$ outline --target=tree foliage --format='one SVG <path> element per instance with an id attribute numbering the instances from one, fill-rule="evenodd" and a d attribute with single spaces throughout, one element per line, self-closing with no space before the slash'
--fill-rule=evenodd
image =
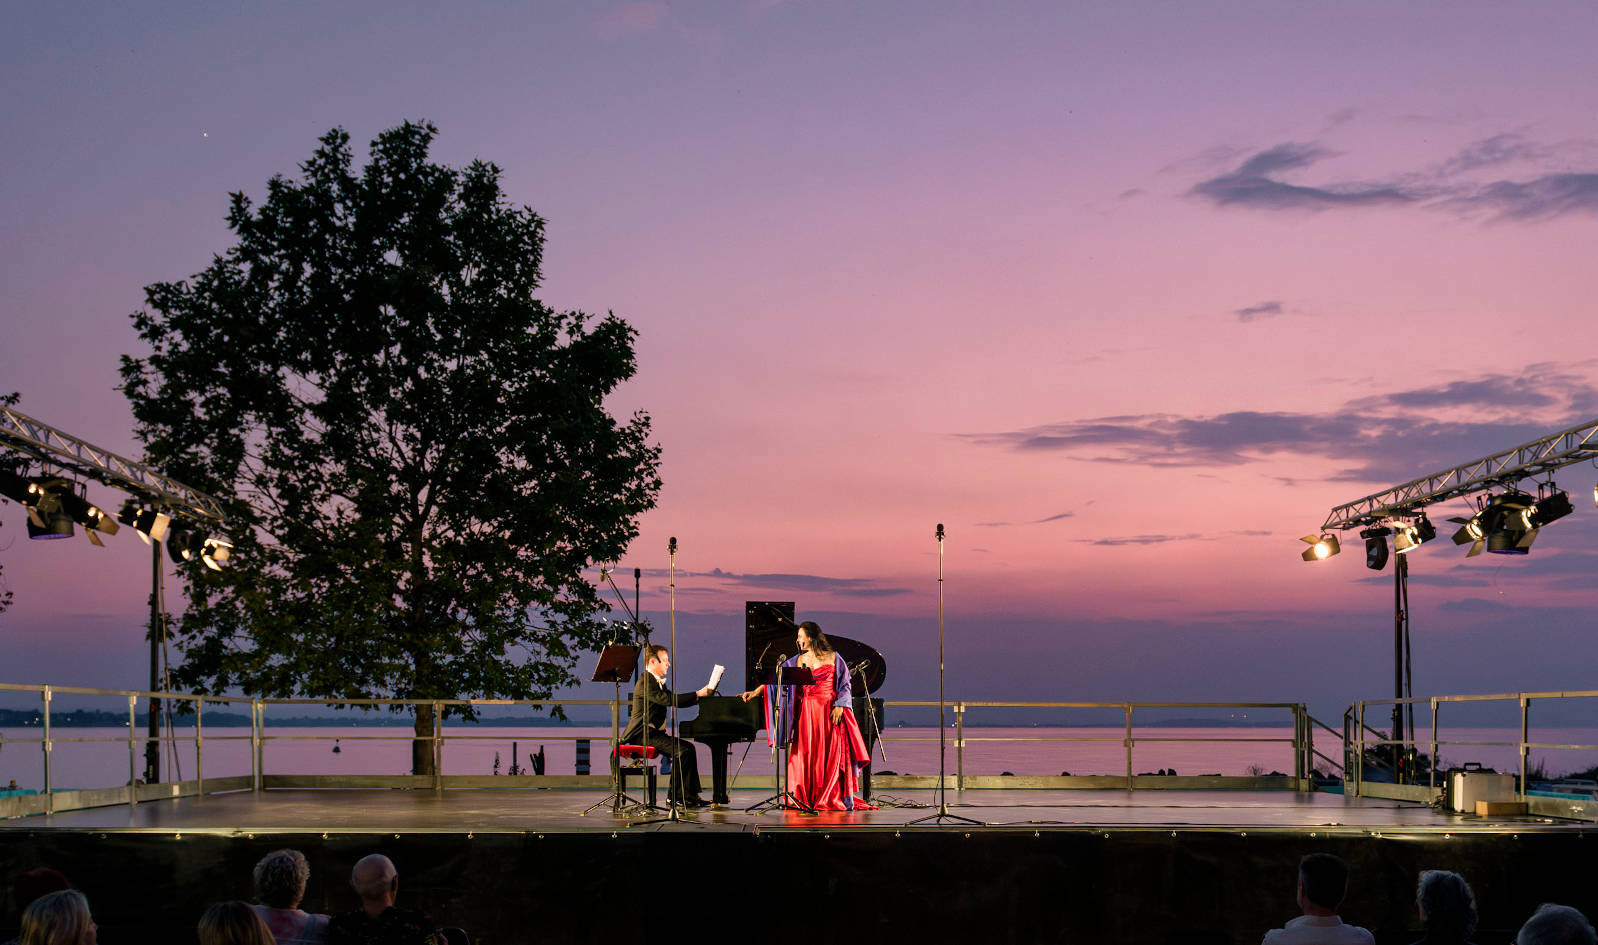
<path id="1" fill-rule="evenodd" d="M 191 280 L 146 286 L 147 309 L 131 316 L 149 354 L 123 358 L 122 377 L 150 463 L 226 500 L 235 551 L 227 569 L 211 573 L 193 561 L 183 566 L 188 608 L 176 627 L 183 658 L 174 682 L 207 690 L 345 698 L 543 698 L 574 681 L 575 659 L 601 642 L 603 604 L 581 571 L 592 562 L 619 558 L 660 491 L 659 454 L 643 412 L 620 421 L 608 414 L 603 399 L 634 372 L 633 330 L 622 318 L 555 311 L 538 300 L 545 222 L 503 196 L 498 167 L 478 160 L 459 170 L 427 161 L 435 127 L 408 123 L 378 135 L 358 172 L 344 130 L 326 134 L 296 180 L 273 177 L 261 206 L 234 192 L 226 220 L 237 242 Z M 418 734 L 432 718 L 420 710 Z"/>

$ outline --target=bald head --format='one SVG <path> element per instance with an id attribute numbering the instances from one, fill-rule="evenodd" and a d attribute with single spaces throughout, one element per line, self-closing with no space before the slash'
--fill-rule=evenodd
<path id="1" fill-rule="evenodd" d="M 351 885 L 364 902 L 377 902 L 386 900 L 391 905 L 397 885 L 397 871 L 391 861 L 385 855 L 373 854 L 360 859 L 352 870 Z"/>

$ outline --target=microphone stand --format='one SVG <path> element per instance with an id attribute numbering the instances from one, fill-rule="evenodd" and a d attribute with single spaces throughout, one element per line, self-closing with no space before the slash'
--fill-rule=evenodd
<path id="1" fill-rule="evenodd" d="M 955 821 L 973 825 L 985 825 L 984 822 L 949 813 L 946 798 L 946 755 L 944 630 L 944 525 L 940 522 L 935 530 L 938 544 L 938 621 L 939 717 L 939 775 L 937 788 L 938 808 L 936 813 L 906 822 L 905 827 L 928 821 L 941 826 L 945 821 Z"/>

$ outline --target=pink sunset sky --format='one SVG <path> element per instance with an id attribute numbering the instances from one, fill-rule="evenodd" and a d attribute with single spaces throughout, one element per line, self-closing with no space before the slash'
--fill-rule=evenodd
<path id="1" fill-rule="evenodd" d="M 1598 416 L 1598 320 L 1592 316 L 1598 211 L 1598 63 L 1591 51 L 1598 6 L 1570 3 L 867 3 L 759 2 L 35 6 L 14 17 L 0 42 L 6 136 L 0 191 L 1 391 L 20 390 L 22 411 L 128 456 L 139 452 L 116 380 L 117 355 L 142 351 L 129 322 L 146 284 L 194 274 L 231 243 L 222 219 L 229 190 L 259 196 L 272 173 L 293 174 L 327 128 L 345 126 L 359 144 L 407 118 L 437 123 L 436 160 L 498 162 L 509 194 L 548 219 L 546 302 L 625 317 L 639 329 L 639 372 L 613 406 L 650 412 L 664 455 L 664 492 L 622 568 L 645 567 L 645 608 L 664 627 L 667 537 L 678 536 L 679 668 L 740 660 L 744 599 L 790 600 L 829 630 L 876 644 L 890 662 L 889 698 L 936 698 L 937 522 L 945 523 L 950 692 L 954 698 L 1308 700 L 1322 713 L 1391 691 L 1391 572 L 1369 573 L 1351 535 L 1345 555 L 1311 567 L 1297 555 L 1332 505 Z M 1578 506 L 1523 558 L 1465 558 L 1446 539 L 1411 556 L 1417 694 L 1598 687 L 1592 608 L 1598 545 L 1591 466 L 1557 475 Z M 0 619 L 0 681 L 141 686 L 148 558 L 138 541 L 29 543 L 18 507 L 0 504 L 0 565 L 17 604 Z"/>

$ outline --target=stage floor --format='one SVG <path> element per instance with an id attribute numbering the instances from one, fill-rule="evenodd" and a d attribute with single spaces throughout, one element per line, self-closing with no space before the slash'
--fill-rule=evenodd
<path id="1" fill-rule="evenodd" d="M 19 831 L 178 833 L 235 836 L 320 833 L 453 834 L 565 834 L 656 831 L 727 832 L 936 829 L 932 823 L 905 828 L 905 823 L 937 812 L 932 790 L 880 794 L 875 800 L 910 804 L 873 811 L 806 814 L 778 811 L 747 813 L 744 808 L 763 799 L 761 792 L 733 792 L 731 806 L 684 813 L 681 822 L 642 822 L 656 815 L 624 817 L 603 809 L 582 816 L 583 809 L 605 796 L 595 792 L 571 790 L 345 790 L 248 791 L 72 811 L 0 821 L 0 833 Z M 984 822 L 964 829 L 1316 832 L 1327 834 L 1428 834 L 1451 835 L 1593 831 L 1595 825 L 1533 817 L 1480 818 L 1447 813 L 1414 802 L 1285 791 L 1142 790 L 968 790 L 947 792 L 948 813 Z"/>

